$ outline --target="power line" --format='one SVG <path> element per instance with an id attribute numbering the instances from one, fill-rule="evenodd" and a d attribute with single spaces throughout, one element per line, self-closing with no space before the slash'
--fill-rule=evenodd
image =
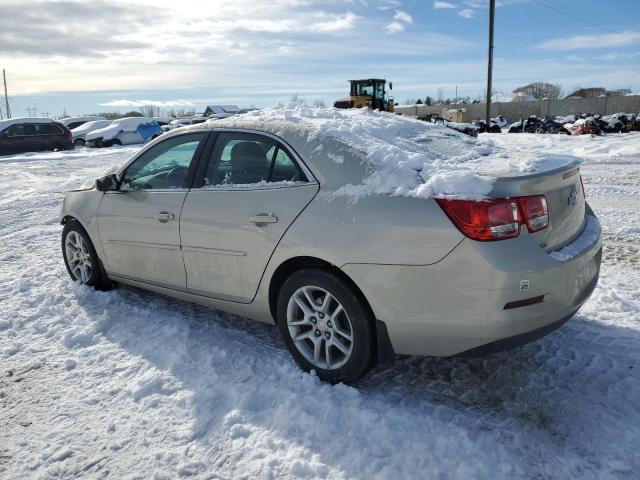
<path id="1" fill-rule="evenodd" d="M 601 29 L 613 33 L 619 33 L 619 32 L 604 26 L 598 24 L 586 19 L 577 16 L 573 14 L 541 1 L 542 0 L 532 0 L 536 3 L 542 6 L 573 19 L 584 23 Z"/>

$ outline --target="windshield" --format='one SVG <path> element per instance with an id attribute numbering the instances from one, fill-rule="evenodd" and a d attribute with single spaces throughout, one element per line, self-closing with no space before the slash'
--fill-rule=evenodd
<path id="1" fill-rule="evenodd" d="M 365 96 L 363 95 L 369 96 L 373 95 L 373 85 L 369 82 L 353 82 L 352 87 L 351 95 L 354 96 Z"/>

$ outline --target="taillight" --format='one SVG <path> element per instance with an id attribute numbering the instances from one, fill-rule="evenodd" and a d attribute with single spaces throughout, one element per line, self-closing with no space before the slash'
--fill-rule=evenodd
<path id="1" fill-rule="evenodd" d="M 494 241 L 517 237 L 520 233 L 520 226 L 526 224 L 529 232 L 534 233 L 549 226 L 549 216 L 546 198 L 542 195 L 517 197 L 502 199 L 493 199 L 484 201 L 437 199 L 438 203 L 446 214 L 463 234 L 472 239 L 482 241 Z"/>
<path id="2" fill-rule="evenodd" d="M 67 130 L 67 137 L 70 142 L 73 140 L 73 135 L 71 131 L 69 130 Z"/>
<path id="3" fill-rule="evenodd" d="M 520 217 L 516 201 L 507 199 L 484 201 L 437 199 L 438 203 L 456 226 L 468 237 L 476 240 L 485 241 L 499 240 L 516 237 L 520 234 Z"/>
<path id="4" fill-rule="evenodd" d="M 524 219 L 525 219 L 529 232 L 533 233 L 541 230 L 545 228 L 549 225 L 549 216 L 546 198 L 539 194 L 538 196 L 522 197 L 518 199 L 522 209 Z"/>

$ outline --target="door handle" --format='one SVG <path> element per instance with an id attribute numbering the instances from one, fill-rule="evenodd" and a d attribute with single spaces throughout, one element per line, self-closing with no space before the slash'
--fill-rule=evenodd
<path id="1" fill-rule="evenodd" d="M 261 226 L 272 223 L 278 223 L 278 218 L 271 213 L 261 213 L 250 218 L 250 221 L 257 225 L 257 226 Z"/>
<path id="2" fill-rule="evenodd" d="M 172 220 L 175 218 L 173 213 L 165 212 L 160 212 L 154 215 L 154 216 L 159 222 L 164 223 L 169 222 L 167 221 Z"/>

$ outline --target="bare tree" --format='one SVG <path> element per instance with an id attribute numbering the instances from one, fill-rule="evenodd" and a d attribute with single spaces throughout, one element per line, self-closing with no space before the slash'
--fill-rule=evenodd
<path id="1" fill-rule="evenodd" d="M 315 99 L 313 103 L 313 106 L 317 108 L 324 107 L 326 107 L 326 104 L 320 99 Z"/>
<path id="2" fill-rule="evenodd" d="M 159 106 L 150 105 L 146 105 L 142 107 L 141 106 L 140 110 L 144 116 L 151 118 L 152 117 L 159 117 L 161 114 L 161 110 Z"/>
<path id="3" fill-rule="evenodd" d="M 535 82 L 519 87 L 513 90 L 513 93 L 521 93 L 529 95 L 537 99 L 541 99 L 545 98 L 550 99 L 559 99 L 562 95 L 562 86 L 559 84 L 553 84 L 545 82 Z"/>
<path id="4" fill-rule="evenodd" d="M 291 102 L 293 102 L 299 104 L 306 104 L 306 103 L 305 99 L 298 94 L 296 93 L 294 93 L 291 97 Z"/>

